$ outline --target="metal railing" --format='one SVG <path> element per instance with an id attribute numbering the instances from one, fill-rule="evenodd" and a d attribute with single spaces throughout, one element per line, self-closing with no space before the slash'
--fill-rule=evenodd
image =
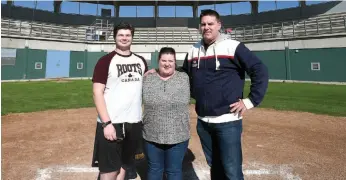
<path id="1" fill-rule="evenodd" d="M 113 28 L 113 24 L 109 22 L 109 20 L 100 19 L 96 19 L 86 30 L 86 35 L 85 33 L 86 39 L 86 40 L 103 41 L 107 40 L 111 36 Z"/>
<path id="2" fill-rule="evenodd" d="M 326 15 L 322 15 L 310 18 L 285 22 L 265 24 L 244 26 L 232 28 L 230 33 L 231 38 L 241 41 L 251 41 L 277 39 L 316 36 L 326 35 L 345 34 L 346 36 L 346 11 L 345 13 L 341 13 Z M 36 38 L 42 38 L 57 39 L 73 41 L 84 41 L 93 42 L 97 41 L 108 42 L 113 42 L 112 27 L 114 25 L 107 20 L 96 20 L 91 26 L 73 26 L 53 24 L 7 19 L 2 18 L 1 24 L 2 36 L 20 36 Z M 191 43 L 195 42 L 201 38 L 201 36 L 198 29 L 190 28 L 172 28 L 137 28 L 134 37 L 134 43 Z M 92 36 L 98 36 L 96 38 Z"/>
<path id="3" fill-rule="evenodd" d="M 74 40 L 83 41 L 86 39 L 85 37 L 87 26 L 71 26 L 52 24 L 33 22 L 17 20 L 10 19 L 6 19 L 2 18 L 1 21 L 1 28 L 2 36 L 10 35 L 11 36 L 19 36 L 39 38 L 39 37 L 43 38 L 60 39 Z"/>
<path id="4" fill-rule="evenodd" d="M 318 36 L 325 35 L 346 34 L 346 13 L 336 13 L 338 14 L 322 15 L 318 16 L 301 20 L 296 20 L 284 22 L 257 25 L 249 26 L 245 26 L 233 28 L 230 34 L 232 38 L 242 41 L 263 40 L 271 39 L 294 38 L 301 37 Z"/>

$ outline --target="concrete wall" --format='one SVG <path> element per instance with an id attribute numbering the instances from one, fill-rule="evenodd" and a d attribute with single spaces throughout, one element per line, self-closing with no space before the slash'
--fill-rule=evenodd
<path id="1" fill-rule="evenodd" d="M 27 47 L 31 49 L 44 49 L 67 51 L 78 51 L 99 52 L 103 51 L 106 52 L 110 52 L 115 49 L 115 45 L 113 43 L 93 44 L 76 43 L 68 42 L 61 42 L 45 40 L 23 39 L 12 38 L 3 37 L 1 40 L 1 47 L 6 48 L 17 48 L 19 49 Z M 286 46 L 291 49 L 303 49 L 326 48 L 331 48 L 346 47 L 346 39 L 345 35 L 340 37 L 324 37 L 312 39 L 299 39 L 293 40 L 277 41 L 259 42 L 245 43 L 250 49 L 255 51 L 278 50 L 284 50 Z M 155 51 L 159 51 L 163 47 L 174 47 L 177 53 L 186 53 L 187 50 L 192 47 L 193 44 L 138 44 L 134 43 L 131 48 L 132 52 L 145 53 L 150 53 Z"/>
<path id="2" fill-rule="evenodd" d="M 23 48 L 27 47 L 31 49 L 47 49 L 54 50 L 77 51 L 82 51 L 86 50 L 89 52 L 99 52 L 103 51 L 106 52 L 110 52 L 115 49 L 114 43 L 92 44 L 87 44 L 79 42 L 61 42 L 49 40 L 24 39 L 20 38 L 15 38 L 1 37 L 1 47 L 6 48 Z M 131 50 L 134 52 L 139 52 L 144 53 L 153 52 L 162 48 L 163 47 L 174 47 L 177 52 L 186 52 L 187 48 L 192 47 L 192 44 L 137 44 L 133 44 Z"/>
<path id="3" fill-rule="evenodd" d="M 246 43 L 247 47 L 252 50 L 256 51 L 277 50 L 284 50 L 285 48 L 286 47 L 292 49 L 305 49 L 326 48 L 333 48 L 346 47 L 346 38 L 345 36 L 343 37 L 330 37 L 310 39 L 300 39 L 292 40 L 280 41 L 264 42 Z"/>

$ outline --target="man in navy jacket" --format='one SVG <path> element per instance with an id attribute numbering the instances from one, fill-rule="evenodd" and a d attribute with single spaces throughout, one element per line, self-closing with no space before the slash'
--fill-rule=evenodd
<path id="1" fill-rule="evenodd" d="M 221 24 L 219 14 L 213 10 L 203 10 L 200 16 L 200 27 L 203 37 L 201 41 L 196 43 L 189 51 L 184 62 L 183 69 L 190 76 L 191 89 L 191 93 L 196 102 L 196 110 L 198 117 L 197 130 L 207 162 L 211 168 L 211 180 L 240 180 L 244 179 L 242 167 L 242 149 L 241 144 L 242 122 L 242 116 L 245 111 L 257 106 L 260 104 L 264 97 L 268 86 L 268 72 L 266 66 L 242 43 L 220 33 Z M 247 73 L 251 80 L 250 94 L 245 98 L 243 98 L 243 93 L 245 78 L 245 73 Z"/>

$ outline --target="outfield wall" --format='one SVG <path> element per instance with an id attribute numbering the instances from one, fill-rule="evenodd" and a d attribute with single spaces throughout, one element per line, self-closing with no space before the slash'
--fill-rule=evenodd
<path id="1" fill-rule="evenodd" d="M 115 48 L 113 44 L 90 44 L 37 40 L 6 38 L 2 38 L 2 57 L 1 80 L 29 79 L 79 77 L 92 77 L 94 67 L 98 59 Z M 346 82 L 346 37 L 328 37 L 330 38 L 290 40 L 282 41 L 254 42 L 245 44 L 268 66 L 270 79 L 287 80 Z M 157 52 L 161 47 L 168 46 L 175 48 L 177 53 L 177 64 L 181 67 L 186 51 L 193 45 L 189 44 L 154 44 L 150 45 L 138 44 L 133 44 L 132 51 L 144 57 L 147 61 L 150 67 L 157 67 Z M 313 67 L 318 69 L 314 71 Z"/>

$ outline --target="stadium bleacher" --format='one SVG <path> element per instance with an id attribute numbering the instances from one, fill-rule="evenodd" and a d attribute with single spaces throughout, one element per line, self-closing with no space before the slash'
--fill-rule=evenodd
<path id="1" fill-rule="evenodd" d="M 232 38 L 242 41 L 251 41 L 289 38 L 293 38 L 309 36 L 313 36 L 342 34 L 346 34 L 346 12 L 341 13 L 325 14 L 303 19 L 281 22 L 277 22 L 262 24 L 248 25 L 244 26 L 230 27 L 226 24 L 224 24 L 224 28 L 232 28 L 232 31 L 229 33 Z M 74 41 L 98 41 L 113 42 L 112 30 L 113 24 L 107 20 L 97 19 L 92 25 L 82 25 L 78 26 L 74 25 L 63 25 L 48 23 L 21 20 L 17 20 L 6 18 L 2 18 L 1 24 L 2 36 L 21 36 L 35 38 L 41 38 L 56 39 Z M 197 28 L 179 27 L 154 27 L 150 28 L 136 28 L 136 32 L 134 38 L 134 43 L 192 43 L 197 41 L 201 36 Z"/>
<path id="2" fill-rule="evenodd" d="M 328 35 L 332 35 L 340 33 L 346 33 L 346 13 L 344 12 L 342 13 L 337 13 L 324 15 L 324 14 L 309 18 L 282 22 L 274 22 L 269 24 L 247 25 L 249 26 L 232 27 L 231 37 L 242 41 L 261 40 L 273 39 L 284 38 L 291 38 L 309 36 Z"/>
<path id="3" fill-rule="evenodd" d="M 3 18 L 1 20 L 1 28 L 2 36 L 6 35 L 9 36 L 19 36 L 37 38 L 63 39 L 66 40 L 73 40 L 86 41 L 86 30 L 88 26 L 71 26 L 65 25 L 51 24 L 39 22 L 33 22 L 20 20 L 16 20 Z"/>

